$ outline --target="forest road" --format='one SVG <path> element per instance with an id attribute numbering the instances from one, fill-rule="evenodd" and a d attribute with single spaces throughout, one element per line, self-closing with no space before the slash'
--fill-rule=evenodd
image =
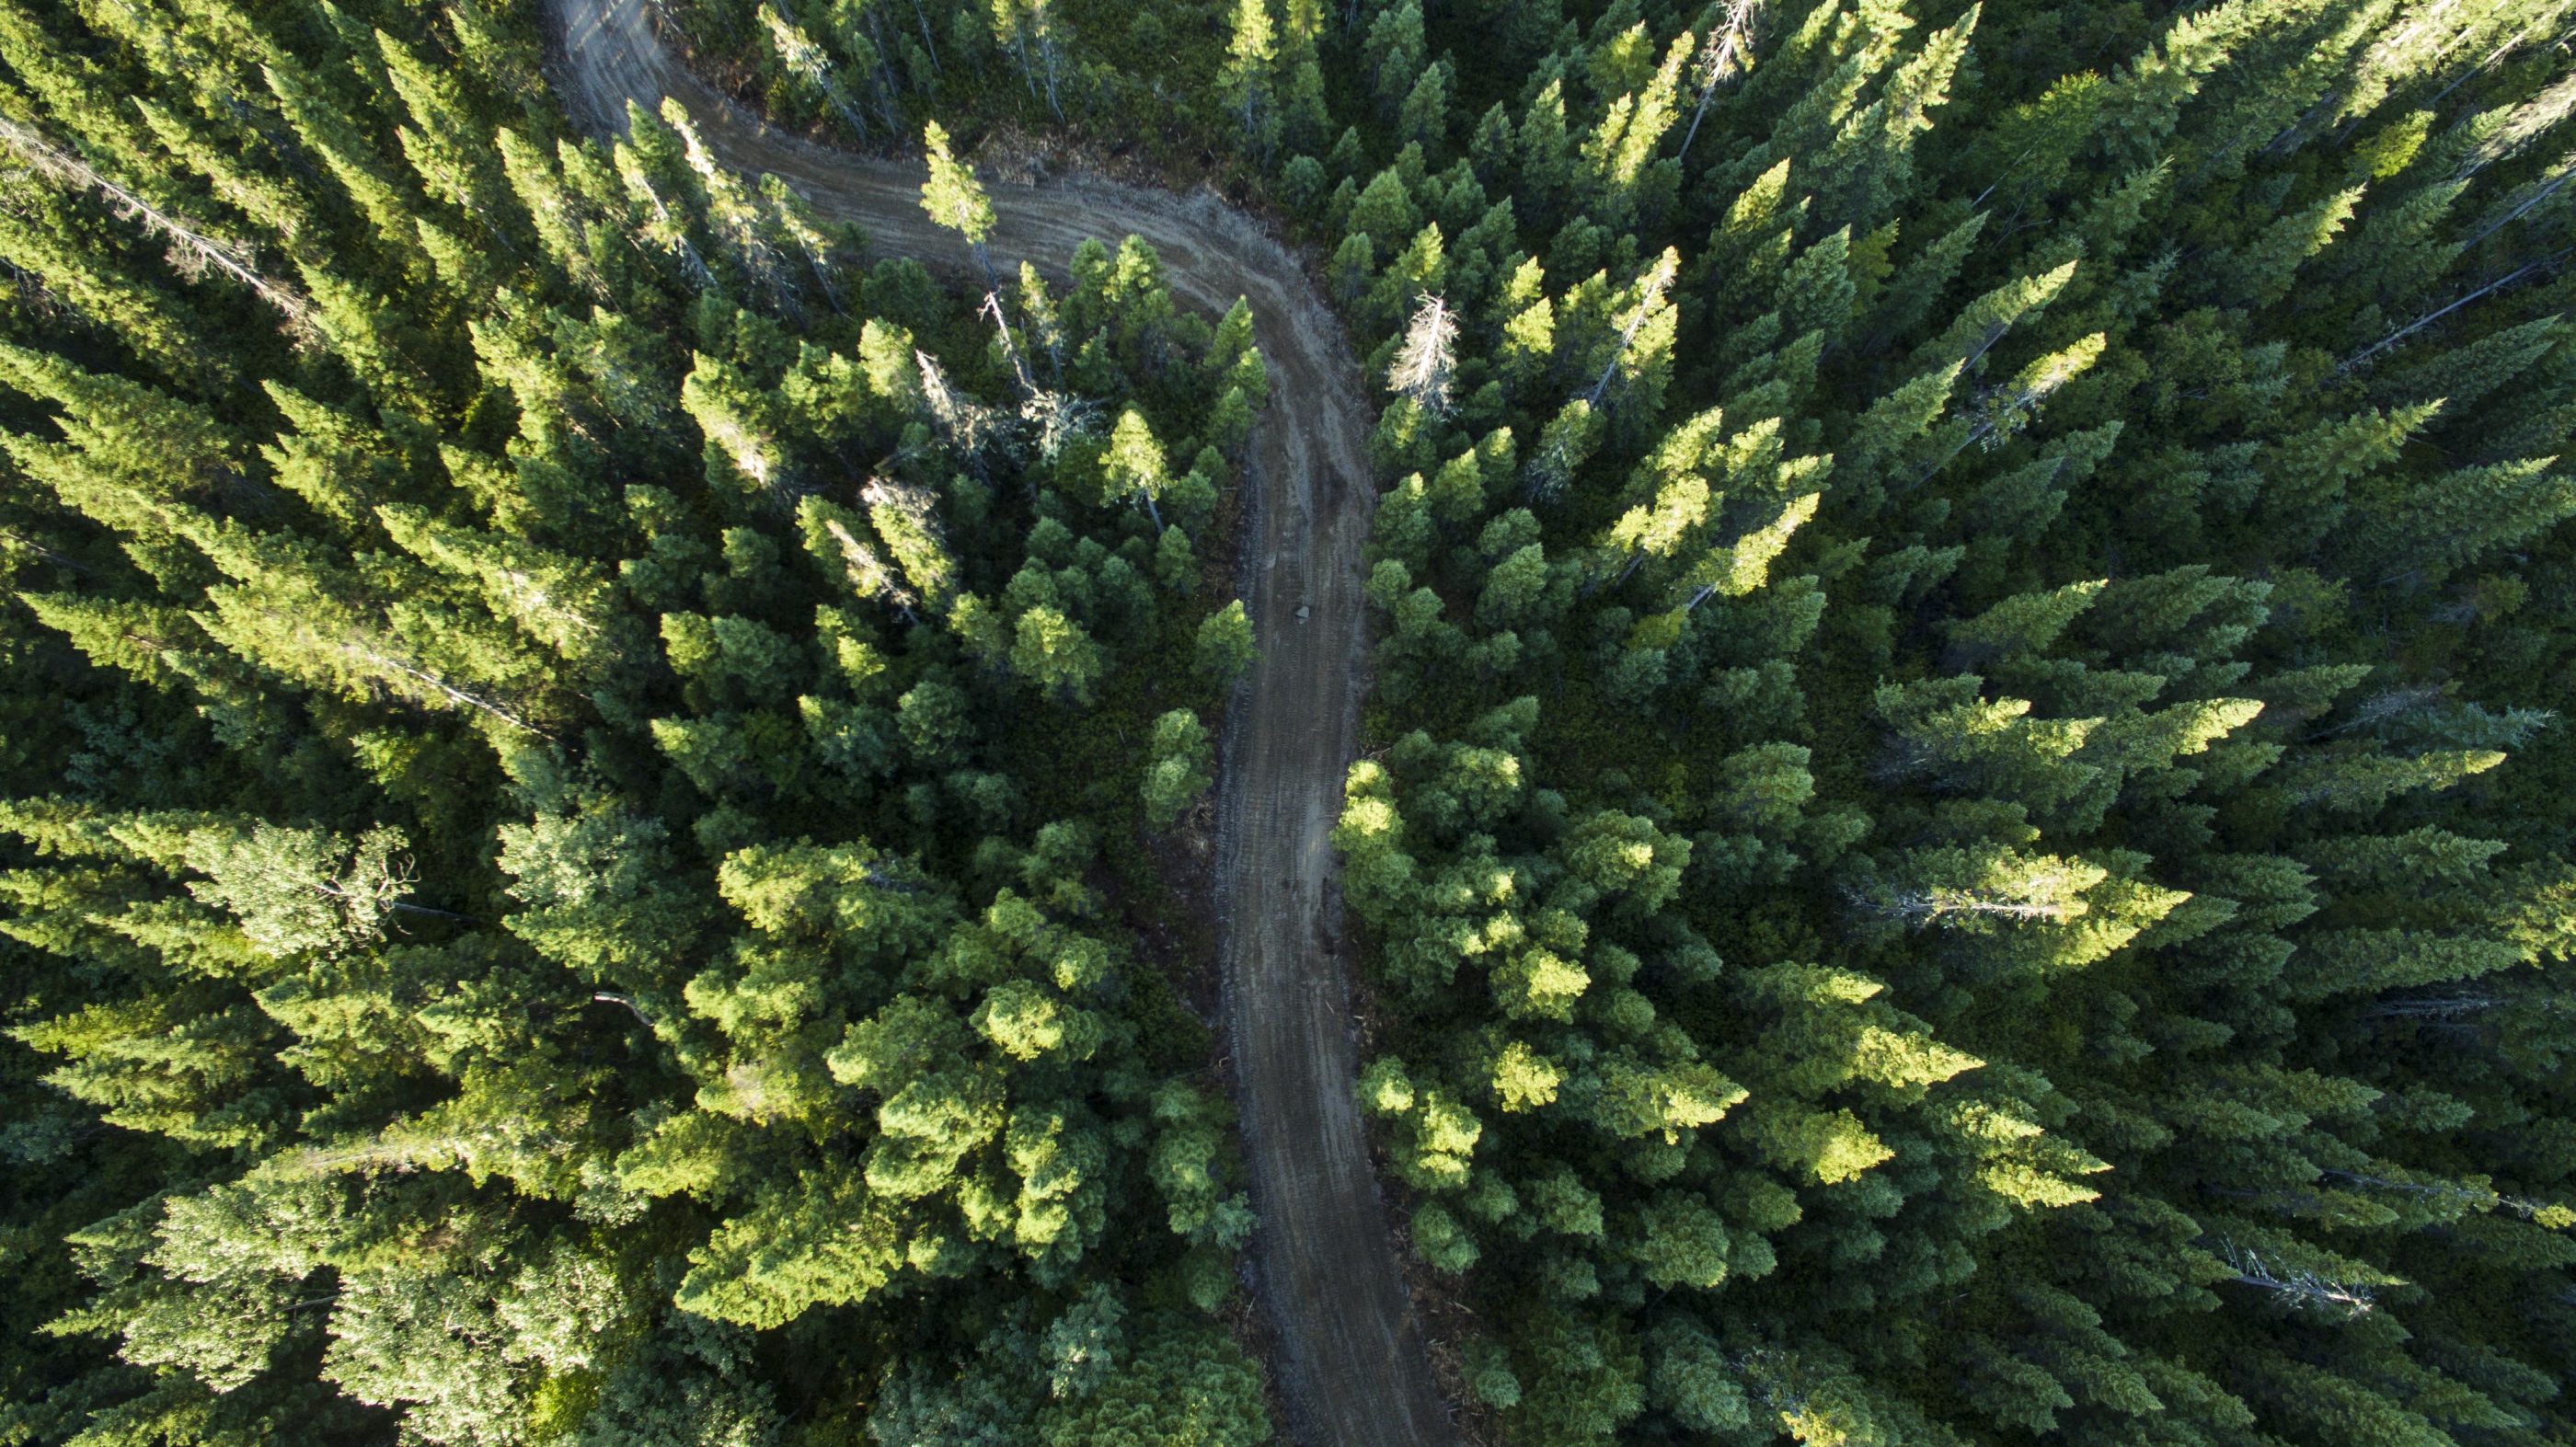
<path id="1" fill-rule="evenodd" d="M 1456 1441 L 1403 1286 L 1353 1092 L 1357 1052 L 1350 1006 L 1350 965 L 1331 832 L 1352 754 L 1366 650 L 1362 554 L 1373 496 L 1333 480 L 1365 478 L 1372 411 L 1340 326 L 1289 254 L 1221 201 L 1082 180 L 988 187 L 999 218 L 989 249 L 1001 267 L 1026 259 L 1059 276 L 1080 240 L 1139 235 L 1157 249 L 1175 295 L 1214 314 L 1247 296 L 1274 385 L 1245 465 L 1250 513 L 1239 572 L 1262 654 L 1230 705 L 1218 807 L 1224 997 L 1258 1229 L 1253 1248 L 1259 1288 L 1282 1345 L 1279 1367 L 1296 1437 L 1312 1447 L 1407 1447 Z M 968 260 L 963 243 L 922 214 L 919 165 L 855 156 L 778 133 L 701 82 L 659 43 L 646 0 L 548 0 L 562 50 L 557 79 L 576 121 L 598 134 L 623 133 L 628 99 L 654 110 L 665 96 L 681 102 L 713 157 L 737 170 L 778 174 L 826 213 L 863 224 L 875 249 L 956 264 Z"/>

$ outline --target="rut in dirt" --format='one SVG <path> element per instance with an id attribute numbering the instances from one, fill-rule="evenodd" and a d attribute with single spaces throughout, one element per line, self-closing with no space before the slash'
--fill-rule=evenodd
<path id="1" fill-rule="evenodd" d="M 1350 1015 L 1350 958 L 1330 837 L 1354 743 L 1366 648 L 1361 554 L 1373 499 L 1365 443 L 1374 415 L 1339 326 L 1289 254 L 1219 201 L 1084 180 L 989 186 L 999 219 L 989 249 L 1007 266 L 1026 259 L 1057 275 L 1080 240 L 1138 235 L 1157 248 L 1175 295 L 1213 313 L 1246 296 L 1273 379 L 1271 403 L 1255 429 L 1244 469 L 1250 519 L 1238 573 L 1262 655 L 1229 708 L 1220 783 L 1218 869 L 1225 1013 L 1258 1228 L 1253 1249 L 1259 1296 L 1275 1327 L 1292 1434 L 1315 1447 L 1427 1447 L 1456 1441 L 1406 1295 L 1353 1093 L 1357 1052 Z M 578 122 L 598 135 L 623 132 L 628 101 L 652 110 L 676 98 L 716 160 L 739 171 L 776 173 L 826 213 L 861 224 L 875 250 L 962 265 L 964 247 L 919 211 L 919 165 L 857 156 L 779 134 L 696 79 L 659 43 L 645 0 L 550 0 L 564 99 Z"/>

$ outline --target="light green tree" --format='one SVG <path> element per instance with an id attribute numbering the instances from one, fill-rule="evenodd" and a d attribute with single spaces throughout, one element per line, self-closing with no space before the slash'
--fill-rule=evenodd
<path id="1" fill-rule="evenodd" d="M 1157 829 L 1167 828 L 1206 793 L 1213 779 L 1213 757 L 1210 736 L 1193 711 L 1183 709 L 1168 712 L 1156 719 L 1148 746 L 1146 766 L 1141 791 L 1148 825 Z"/>
<path id="2" fill-rule="evenodd" d="M 997 220 L 991 201 L 968 165 L 953 159 L 948 132 L 935 121 L 925 122 L 924 142 L 930 178 L 921 187 L 922 207 L 934 222 L 959 234 L 986 273 L 988 289 L 999 291 L 999 281 L 987 246 Z"/>

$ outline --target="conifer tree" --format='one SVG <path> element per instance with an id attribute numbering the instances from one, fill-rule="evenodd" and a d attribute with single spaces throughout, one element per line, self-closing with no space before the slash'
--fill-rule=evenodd
<path id="1" fill-rule="evenodd" d="M 1280 124 L 1273 99 L 1273 71 L 1279 56 L 1277 31 L 1267 0 L 1239 0 L 1234 12 L 1224 80 L 1229 102 L 1235 108 L 1246 143 L 1265 155 L 1277 139 Z"/>
<path id="2" fill-rule="evenodd" d="M 970 168 L 952 159 L 947 132 L 934 121 L 925 124 L 924 140 L 931 176 L 921 189 L 923 208 L 935 222 L 958 233 L 964 239 L 987 274 L 989 286 L 999 289 L 987 245 L 995 220 L 992 205 Z"/>
<path id="3" fill-rule="evenodd" d="M 1230 685 L 1248 671 L 1258 656 L 1252 626 L 1240 599 L 1210 614 L 1197 629 L 1195 652 L 1197 669 L 1220 686 Z"/>
<path id="4" fill-rule="evenodd" d="M 1193 712 L 1177 710 L 1162 715 L 1155 724 L 1142 791 L 1148 825 L 1166 828 L 1205 793 L 1211 781 L 1211 748 L 1207 731 Z"/>

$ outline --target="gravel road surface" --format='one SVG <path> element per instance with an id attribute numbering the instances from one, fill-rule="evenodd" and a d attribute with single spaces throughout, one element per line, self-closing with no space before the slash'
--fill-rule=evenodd
<path id="1" fill-rule="evenodd" d="M 1218 853 L 1225 1005 L 1258 1228 L 1253 1254 L 1261 1297 L 1282 1343 L 1279 1367 L 1297 1438 L 1313 1447 L 1454 1443 L 1402 1283 L 1352 1091 L 1356 1062 L 1342 906 L 1329 838 L 1354 740 L 1366 635 L 1360 556 L 1373 500 L 1365 444 L 1373 413 L 1340 327 L 1289 254 L 1221 201 L 1083 180 L 988 186 L 999 217 L 990 248 L 999 266 L 1027 259 L 1058 276 L 1080 240 L 1138 235 L 1156 247 L 1177 297 L 1213 313 L 1248 296 L 1274 387 L 1244 469 L 1251 511 L 1239 574 L 1263 656 L 1230 707 L 1221 772 Z M 841 152 L 776 132 L 699 81 L 659 44 L 645 0 L 550 0 L 561 48 L 557 77 L 576 120 L 599 134 L 623 131 L 625 103 L 679 99 L 717 160 L 744 171 L 777 173 L 827 213 L 861 223 L 876 250 L 962 263 L 965 248 L 919 210 L 920 166 Z"/>

